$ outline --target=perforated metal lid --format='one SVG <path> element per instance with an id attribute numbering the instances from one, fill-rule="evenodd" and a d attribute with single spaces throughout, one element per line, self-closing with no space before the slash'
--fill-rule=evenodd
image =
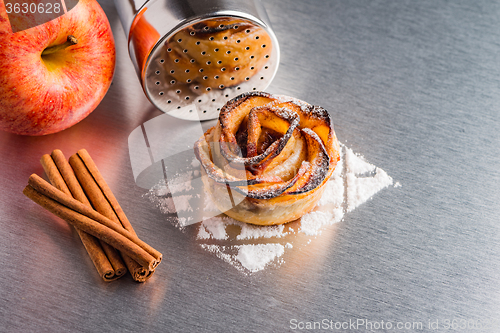
<path id="1" fill-rule="evenodd" d="M 265 90 L 275 76 L 279 62 L 279 47 L 274 33 L 262 23 L 239 17 L 224 16 L 192 21 L 163 38 L 151 52 L 144 73 L 144 89 L 151 102 L 161 110 L 175 117 L 188 120 L 205 120 L 217 118 L 220 110 L 226 101 L 244 92 L 258 90 Z"/>

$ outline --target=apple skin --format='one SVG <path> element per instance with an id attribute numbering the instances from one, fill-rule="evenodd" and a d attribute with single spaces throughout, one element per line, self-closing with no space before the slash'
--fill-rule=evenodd
<path id="1" fill-rule="evenodd" d="M 65 14 L 53 20 L 29 29 L 13 33 L 8 20 L 4 3 L 0 0 L 0 130 L 23 135 L 44 135 L 59 132 L 79 122 L 87 116 L 96 108 L 107 92 L 111 84 L 114 72 L 116 59 L 114 40 L 108 19 L 96 0 L 80 0 L 76 6 Z M 49 55 L 41 55 L 45 48 L 64 43 L 69 35 L 73 35 L 78 39 L 78 43 Z"/>

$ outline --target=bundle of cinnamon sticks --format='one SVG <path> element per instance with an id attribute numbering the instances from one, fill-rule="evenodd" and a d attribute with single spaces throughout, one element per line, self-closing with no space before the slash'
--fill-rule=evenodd
<path id="1" fill-rule="evenodd" d="M 50 183 L 35 174 L 31 175 L 23 192 L 26 196 L 41 206 L 75 227 L 79 236 L 98 272 L 104 281 L 113 281 L 126 274 L 128 269 L 135 281 L 143 282 L 150 278 L 162 258 L 162 254 L 138 238 L 133 228 L 112 192 L 97 168 L 94 162 L 86 150 L 82 149 L 70 157 L 69 162 L 60 150 L 55 150 L 50 154 L 42 156 L 41 163 Z"/>

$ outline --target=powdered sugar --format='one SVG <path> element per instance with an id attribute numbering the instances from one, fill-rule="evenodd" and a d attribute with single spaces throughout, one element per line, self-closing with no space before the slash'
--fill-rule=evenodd
<path id="1" fill-rule="evenodd" d="M 228 217 L 214 217 L 209 219 L 204 220 L 200 226 L 197 238 L 200 239 L 209 239 L 224 240 L 228 238 L 226 231 L 226 226 L 233 223 L 234 220 Z"/>
<path id="2" fill-rule="evenodd" d="M 285 248 L 292 248 L 278 243 L 267 243 L 265 244 L 250 244 L 246 245 L 222 246 L 217 245 L 201 244 L 201 248 L 210 252 L 220 259 L 230 264 L 239 270 L 245 273 L 249 272 L 253 273 L 264 269 L 284 254 Z"/>
<path id="3" fill-rule="evenodd" d="M 233 260 L 234 255 L 224 252 L 227 251 L 227 247 L 225 246 L 211 245 L 204 244 L 200 244 L 201 248 L 213 253 L 219 258 L 223 260 L 228 263 L 232 264 L 233 266 L 237 267 L 237 263 Z"/>
<path id="4" fill-rule="evenodd" d="M 223 240 L 228 239 L 228 235 L 226 232 L 226 228 L 230 226 L 237 226 L 240 230 L 239 234 L 234 238 L 237 240 L 243 240 L 265 238 L 273 238 L 271 237 L 281 238 L 287 234 L 284 230 L 284 225 L 269 226 L 265 227 L 248 224 L 233 219 L 227 216 L 218 216 L 210 218 L 201 221 L 198 232 L 197 239 L 206 239 Z"/>
<path id="5" fill-rule="evenodd" d="M 283 263 L 283 255 L 288 251 L 298 251 L 312 242 L 326 230 L 342 220 L 344 216 L 369 199 L 378 192 L 393 183 L 392 178 L 383 170 L 367 162 L 347 147 L 343 147 L 341 158 L 332 176 L 325 185 L 324 193 L 313 211 L 303 216 L 300 220 L 283 225 L 273 226 L 256 226 L 237 221 L 220 213 L 211 198 L 204 191 L 199 183 L 199 164 L 194 161 L 191 163 L 192 169 L 179 176 L 176 185 L 168 189 L 164 181 L 153 187 L 147 195 L 162 213 L 177 213 L 179 217 L 176 225 L 181 231 L 190 226 L 197 228 L 196 241 L 201 247 L 244 273 L 254 273 L 270 267 L 277 267 Z M 304 243 L 304 237 L 311 237 Z M 395 187 L 402 186 L 397 182 Z M 199 222 L 194 225 L 189 225 L 195 222 Z"/>
<path id="6" fill-rule="evenodd" d="M 272 96 L 276 98 L 276 101 L 271 103 L 279 104 L 280 103 L 284 103 L 291 102 L 300 107 L 303 112 L 309 112 L 313 107 L 312 105 L 299 99 L 283 95 L 274 95 Z"/>
<path id="7" fill-rule="evenodd" d="M 365 161 L 364 158 L 357 155 L 350 149 L 346 149 L 345 158 L 348 172 L 346 173 L 347 195 L 347 212 L 351 211 L 364 202 L 370 199 L 375 194 L 386 187 L 393 184 L 392 178 L 383 170 Z"/>
<path id="8" fill-rule="evenodd" d="M 249 239 L 270 238 L 274 237 L 279 238 L 284 237 L 287 233 L 284 232 L 284 225 L 270 226 L 265 227 L 252 225 L 244 223 L 242 223 L 241 233 L 235 239 L 242 240 Z"/>
<path id="9" fill-rule="evenodd" d="M 340 222 L 344 214 L 341 207 L 333 209 L 332 211 L 314 211 L 304 215 L 301 219 L 300 227 L 299 232 L 303 233 L 310 236 L 313 236 L 321 234 L 321 229 L 326 226 L 339 222 Z"/>
<path id="10" fill-rule="evenodd" d="M 238 253 L 234 258 L 239 261 L 243 267 L 247 269 L 251 272 L 255 272 L 263 269 L 271 262 L 276 258 L 282 256 L 284 253 L 284 246 L 280 244 L 274 243 L 270 243 L 266 244 L 260 244 L 244 245 L 239 247 Z"/>
<path id="11" fill-rule="evenodd" d="M 366 162 L 364 158 L 355 154 L 351 149 L 345 149 L 345 154 L 346 166 L 348 174 L 363 174 L 369 172 L 371 172 L 374 168 L 375 170 L 375 166 L 367 162 Z"/>

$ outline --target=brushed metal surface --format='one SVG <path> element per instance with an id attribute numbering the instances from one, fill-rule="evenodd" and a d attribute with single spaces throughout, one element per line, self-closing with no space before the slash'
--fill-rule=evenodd
<path id="1" fill-rule="evenodd" d="M 500 46 L 499 3 L 490 1 L 361 1 L 272 0 L 265 5 L 281 47 L 281 67 L 268 91 L 294 96 L 330 110 L 339 140 L 384 170 L 403 186 L 384 190 L 313 240 L 313 244 L 284 257 L 284 265 L 246 276 L 194 244 L 194 229 L 182 233 L 142 195 L 146 192 L 135 184 L 128 153 L 128 135 L 144 122 L 161 114 L 146 100 L 127 53 L 125 35 L 111 0 L 100 2 L 109 17 L 118 46 L 116 75 L 111 89 L 99 107 L 85 120 L 68 130 L 44 137 L 22 137 L 0 132 L 0 267 L 0 330 L 6 332 L 270 332 L 305 331 L 306 322 L 348 323 L 363 319 L 371 321 L 372 327 L 347 327 L 347 332 L 412 331 L 418 332 L 445 331 L 446 319 L 450 325 L 469 325 L 462 332 L 499 332 L 500 288 L 499 176 L 500 158 Z M 99 280 L 73 229 L 30 202 L 21 193 L 31 173 L 43 174 L 38 158 L 57 147 L 68 156 L 83 147 L 90 152 L 140 236 L 164 254 L 164 260 L 151 280 L 140 285 L 127 278 L 108 284 Z M 422 322 L 422 329 L 396 330 L 396 323 Z M 379 328 L 382 321 L 395 324 L 392 330 Z"/>

